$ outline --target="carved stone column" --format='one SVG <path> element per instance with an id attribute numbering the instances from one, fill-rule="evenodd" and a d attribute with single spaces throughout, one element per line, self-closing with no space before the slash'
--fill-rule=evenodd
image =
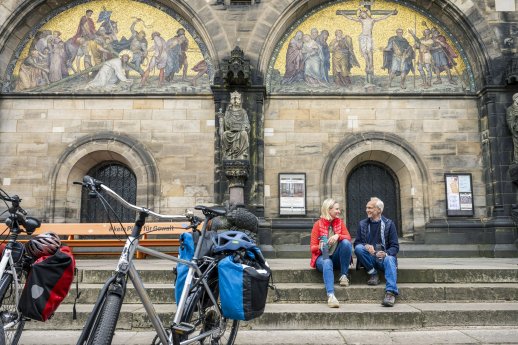
<path id="1" fill-rule="evenodd" d="M 245 204 L 245 195 L 244 191 L 247 179 L 248 179 L 250 167 L 250 162 L 247 160 L 223 160 L 223 168 L 225 175 L 228 179 L 229 195 L 229 200 L 230 204 Z"/>

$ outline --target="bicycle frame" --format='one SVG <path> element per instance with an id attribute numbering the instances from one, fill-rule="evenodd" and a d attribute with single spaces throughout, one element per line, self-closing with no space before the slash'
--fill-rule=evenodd
<path id="1" fill-rule="evenodd" d="M 180 325 L 182 317 L 193 279 L 197 279 L 197 282 L 202 284 L 213 304 L 217 306 L 216 310 L 220 317 L 222 317 L 222 313 L 215 297 L 197 263 L 200 252 L 205 236 L 208 222 L 212 217 L 206 215 L 194 254 L 193 258 L 189 261 L 148 248 L 139 246 L 139 238 L 147 216 L 151 214 L 161 217 L 162 216 L 149 210 L 137 207 L 127 202 L 105 185 L 99 186 L 127 207 L 138 210 L 139 214 L 136 221 L 131 234 L 126 240 L 120 256 L 113 276 L 107 280 L 100 293 L 97 301 L 86 323 L 83 331 L 77 343 L 79 345 L 84 344 L 86 338 L 90 333 L 99 312 L 109 291 L 110 286 L 117 280 L 121 282 L 125 285 L 125 278 L 129 277 L 141 301 L 162 344 L 175 345 L 173 339 L 173 333 L 169 336 L 152 303 L 146 291 L 143 283 L 133 263 L 134 255 L 137 249 L 149 255 L 159 258 L 187 265 L 189 268 L 184 285 L 180 300 L 177 303 L 177 308 L 173 322 L 173 327 Z M 217 332 L 219 329 L 213 329 L 200 334 L 186 341 L 182 341 L 179 345 L 186 345 L 197 341 Z M 121 297 L 124 294 L 126 287 L 122 286 Z"/>

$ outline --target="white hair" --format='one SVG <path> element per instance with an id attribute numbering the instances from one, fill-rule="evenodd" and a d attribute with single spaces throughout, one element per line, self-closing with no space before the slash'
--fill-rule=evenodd
<path id="1" fill-rule="evenodd" d="M 371 197 L 370 201 L 375 201 L 375 204 L 377 208 L 379 208 L 381 212 L 383 212 L 384 206 L 384 204 L 382 200 L 376 197 Z"/>

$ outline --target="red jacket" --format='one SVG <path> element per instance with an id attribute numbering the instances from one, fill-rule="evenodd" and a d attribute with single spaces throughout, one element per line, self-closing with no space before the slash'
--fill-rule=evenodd
<path id="1" fill-rule="evenodd" d="M 312 230 L 310 243 L 311 259 L 310 265 L 312 268 L 316 268 L 316 260 L 321 254 L 320 246 L 319 245 L 321 236 L 328 236 L 328 229 L 330 224 L 332 224 L 334 233 L 339 235 L 339 242 L 345 239 L 351 241 L 351 237 L 344 223 L 341 218 L 336 218 L 331 221 L 327 220 L 324 218 L 320 218 L 314 225 Z"/>

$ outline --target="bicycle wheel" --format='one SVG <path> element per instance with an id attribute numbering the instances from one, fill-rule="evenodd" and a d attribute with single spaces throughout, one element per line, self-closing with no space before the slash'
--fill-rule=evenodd
<path id="1" fill-rule="evenodd" d="M 100 313 L 99 320 L 96 327 L 92 344 L 99 345 L 109 345 L 111 344 L 115 329 L 119 316 L 122 303 L 122 299 L 120 295 L 112 293 L 108 293 L 105 301 Z"/>
<path id="2" fill-rule="evenodd" d="M 239 321 L 227 319 L 219 316 L 217 312 L 217 308 L 212 302 L 206 292 L 207 291 L 203 291 L 187 302 L 185 311 L 181 321 L 191 324 L 195 326 L 195 331 L 188 336 L 184 340 L 191 338 L 201 333 L 217 328 L 219 328 L 219 332 L 208 338 L 202 339 L 198 344 L 223 345 L 233 345 L 239 328 Z M 219 304 L 218 279 L 214 278 L 208 283 Z"/>
<path id="3" fill-rule="evenodd" d="M 5 273 L 0 282 L 0 296 L 1 300 L 0 313 L 0 345 L 17 345 L 20 338 L 25 324 L 25 320 L 18 309 L 18 301 L 22 291 L 25 280 L 24 274 L 20 273 L 18 280 L 18 291 L 16 288 L 15 282 L 11 273 Z"/>

